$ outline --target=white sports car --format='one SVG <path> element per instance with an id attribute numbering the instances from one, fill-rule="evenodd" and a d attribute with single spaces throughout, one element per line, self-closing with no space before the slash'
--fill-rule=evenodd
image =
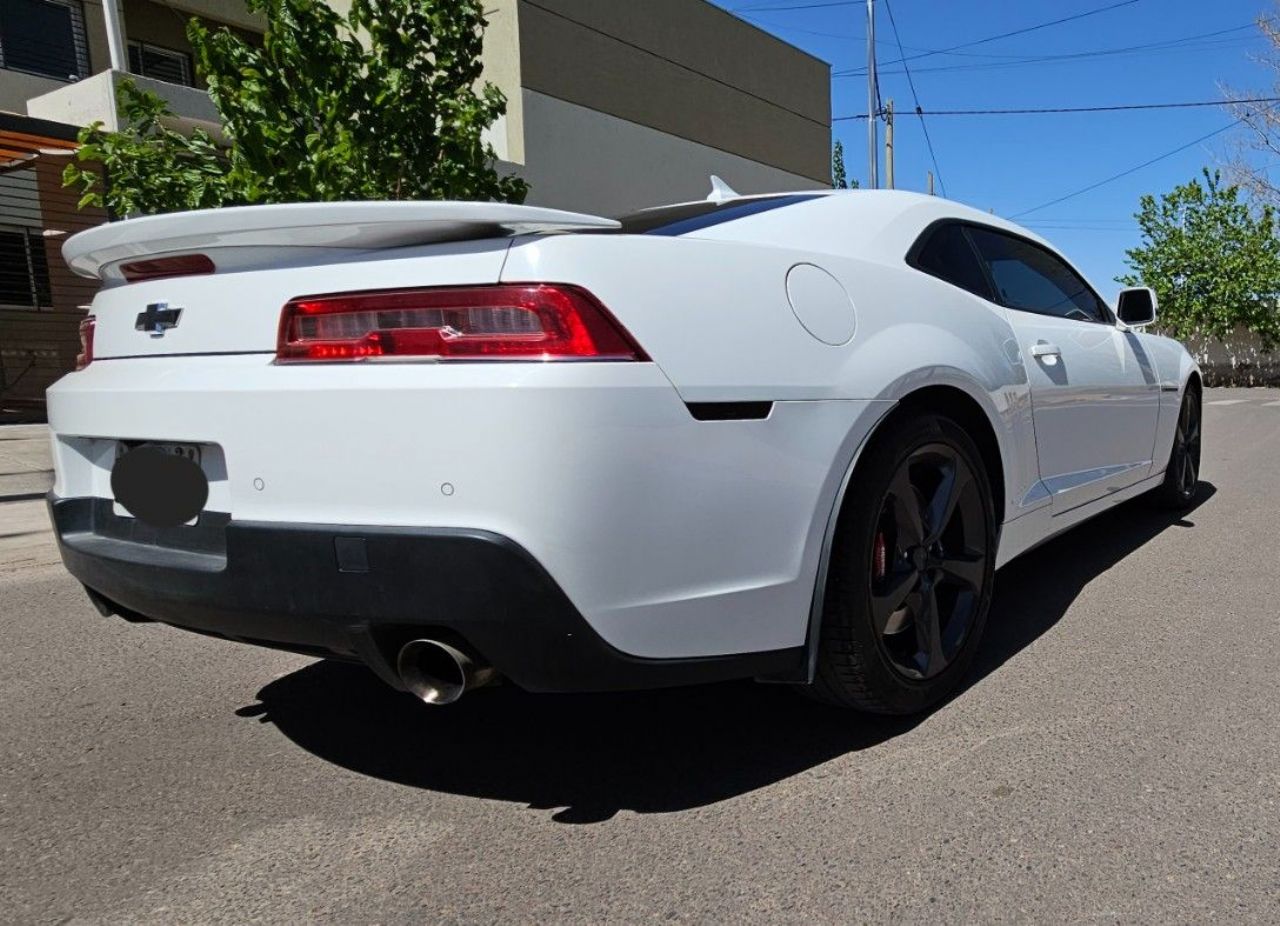
<path id="1" fill-rule="evenodd" d="M 319 656 L 362 661 L 390 684 L 438 704 L 499 676 L 531 692 L 625 689 L 740 677 L 795 684 L 830 702 L 887 714 L 924 710 L 956 688 L 979 647 L 997 567 L 1052 536 L 1141 492 L 1184 506 L 1195 497 L 1200 448 L 1201 374 L 1180 343 L 1139 331 L 1156 316 L 1150 290 L 1125 290 L 1115 310 L 1046 242 L 1008 221 L 938 198 L 887 190 L 738 197 L 720 191 L 707 201 L 657 208 L 615 220 L 537 208 L 481 203 L 346 203 L 235 208 L 128 220 L 77 234 L 64 245 L 71 267 L 104 283 L 85 325 L 80 367 L 48 391 L 57 478 L 49 501 L 64 561 L 101 612 Z"/>

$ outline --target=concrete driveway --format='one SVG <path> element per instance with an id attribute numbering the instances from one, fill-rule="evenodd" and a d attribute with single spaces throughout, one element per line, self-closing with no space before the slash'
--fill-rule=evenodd
<path id="1" fill-rule="evenodd" d="M 99 617 L 61 568 L 32 562 L 0 568 L 0 910 L 12 922 L 410 922 L 799 921 L 860 922 L 1276 922 L 1280 914 L 1280 499 L 1280 391 L 1211 391 L 1207 396 L 1202 504 L 1180 519 L 1128 504 L 1002 569 L 984 653 L 966 691 L 926 718 L 888 721 L 826 710 L 783 689 L 743 684 L 622 696 L 532 697 L 508 688 L 478 692 L 451 709 L 430 711 L 384 688 L 366 671 Z M 0 504 L 0 534 L 12 533 L 21 504 Z"/>

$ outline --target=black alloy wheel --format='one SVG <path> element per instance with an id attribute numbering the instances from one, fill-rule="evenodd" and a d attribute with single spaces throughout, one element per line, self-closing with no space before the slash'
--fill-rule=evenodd
<path id="1" fill-rule="evenodd" d="M 908 714 L 923 711 L 945 699 L 961 684 L 980 642 L 990 603 L 996 552 L 996 506 L 983 456 L 965 427 L 945 415 L 905 409 L 882 425 L 854 469 L 838 519 L 828 562 L 814 682 L 801 690 L 812 697 L 846 707 L 886 714 Z"/>
<path id="2" fill-rule="evenodd" d="M 943 672 L 963 646 L 981 599 L 987 564 L 987 517 L 973 472 L 955 448 L 939 442 L 921 447 L 903 461 L 883 499 L 872 549 L 869 583 L 873 624 L 880 643 L 895 669 L 909 679 L 930 679 Z"/>
<path id="3" fill-rule="evenodd" d="M 1189 390 L 1183 400 L 1175 433 L 1171 465 L 1176 475 L 1176 485 L 1180 496 L 1189 500 L 1195 493 L 1199 478 L 1201 447 L 1201 425 L 1200 420 L 1201 410 L 1193 392 Z"/>
<path id="4" fill-rule="evenodd" d="M 1163 482 L 1151 495 L 1159 505 L 1176 510 L 1187 509 L 1198 495 L 1201 458 L 1202 417 L 1201 394 L 1193 383 L 1185 390 L 1179 410 L 1168 464 Z"/>

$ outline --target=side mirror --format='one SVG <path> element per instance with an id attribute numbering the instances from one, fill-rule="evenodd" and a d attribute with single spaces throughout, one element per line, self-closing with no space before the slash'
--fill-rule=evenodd
<path id="1" fill-rule="evenodd" d="M 1119 295 L 1117 313 L 1118 319 L 1128 327 L 1142 327 L 1155 323 L 1157 311 L 1157 297 L 1152 289 L 1145 287 L 1136 287 L 1123 289 Z"/>

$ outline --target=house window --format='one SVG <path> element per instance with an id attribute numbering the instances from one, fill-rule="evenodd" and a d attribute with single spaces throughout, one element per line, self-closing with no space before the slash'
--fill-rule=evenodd
<path id="1" fill-rule="evenodd" d="M 90 73 L 83 10 L 80 0 L 1 0 L 0 5 L 0 67 L 71 81 L 85 77 Z"/>
<path id="2" fill-rule="evenodd" d="M 134 74 L 186 86 L 192 86 L 192 76 L 191 57 L 185 53 L 131 40 L 128 44 L 129 70 Z"/>
<path id="3" fill-rule="evenodd" d="M 0 226 L 0 307 L 37 309 L 52 306 L 48 258 L 40 230 Z"/>

